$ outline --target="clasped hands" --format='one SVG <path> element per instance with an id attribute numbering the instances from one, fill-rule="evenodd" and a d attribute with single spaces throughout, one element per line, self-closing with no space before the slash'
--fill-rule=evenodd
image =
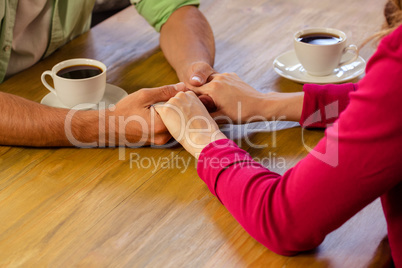
<path id="1" fill-rule="evenodd" d="M 234 73 L 226 73 L 220 74 L 214 73 L 209 78 L 207 83 L 201 86 L 182 90 L 163 105 L 155 105 L 154 107 L 172 136 L 176 140 L 190 153 L 197 158 L 201 152 L 208 144 L 217 140 L 227 138 L 220 130 L 216 122 L 237 123 L 245 123 L 255 121 L 253 117 L 257 119 L 256 115 L 261 114 L 262 109 L 267 109 L 261 104 L 266 97 L 263 93 L 259 92 L 243 81 Z M 207 96 L 211 98 L 216 108 L 210 113 L 202 101 L 202 96 Z"/>
<path id="2" fill-rule="evenodd" d="M 285 112 L 286 105 L 282 105 L 285 98 L 281 93 L 270 92 L 265 94 L 258 91 L 243 81 L 235 73 L 226 73 L 220 74 L 212 72 L 205 81 L 192 81 L 150 89 L 142 89 L 121 100 L 116 106 L 115 113 L 128 116 L 134 113 L 144 118 L 146 122 L 153 122 L 147 127 L 141 126 L 138 122 L 134 121 L 126 126 L 125 133 L 129 133 L 126 139 L 132 141 L 143 141 L 143 144 L 165 144 L 172 137 L 184 146 L 186 150 L 197 158 L 201 152 L 210 142 L 227 138 L 220 130 L 217 123 L 221 122 L 238 124 L 259 121 L 263 118 L 269 119 Z"/>

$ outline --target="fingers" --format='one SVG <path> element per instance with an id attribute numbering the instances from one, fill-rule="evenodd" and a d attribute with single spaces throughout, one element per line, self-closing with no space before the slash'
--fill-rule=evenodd
<path id="1" fill-rule="evenodd" d="M 187 92 L 180 92 L 174 97 L 170 99 L 168 103 L 174 104 L 177 105 L 189 105 L 198 103 L 201 104 L 201 102 L 194 92 L 190 91 L 185 91 Z"/>
<path id="2" fill-rule="evenodd" d="M 204 62 L 200 62 L 198 63 L 194 63 L 192 67 L 192 73 L 190 79 L 190 84 L 197 87 L 201 86 L 207 82 L 209 78 L 212 74 L 216 73 L 214 69 L 208 64 Z"/>
<path id="3" fill-rule="evenodd" d="M 163 104 L 162 103 L 154 105 L 153 106 L 155 109 L 159 114 L 163 114 L 164 108 L 168 109 L 170 107 L 175 106 L 180 107 L 184 105 L 191 106 L 192 104 L 196 104 L 197 102 L 200 104 L 202 103 L 199 99 L 195 94 L 195 93 L 191 91 L 188 91 L 184 92 L 179 92 L 167 102 Z"/>
<path id="4" fill-rule="evenodd" d="M 178 110 L 172 107 L 179 107 L 185 103 L 195 105 L 200 102 L 202 103 L 210 114 L 212 118 L 216 118 L 218 123 L 223 123 L 228 122 L 227 117 L 223 118 L 224 114 L 220 111 L 217 111 L 217 107 L 216 107 L 212 98 L 206 95 L 202 95 L 197 97 L 194 92 L 190 91 L 185 92 L 179 92 L 176 96 L 172 98 L 166 103 L 161 103 L 152 106 L 155 110 L 163 120 L 168 116 L 166 112 L 174 110 L 176 113 Z"/>
<path id="5" fill-rule="evenodd" d="M 177 91 L 186 91 L 188 90 L 185 84 L 186 83 L 181 82 L 179 83 L 178 83 L 174 85 L 173 85 Z"/>
<path id="6" fill-rule="evenodd" d="M 195 87 L 190 90 L 192 91 L 198 95 L 208 95 L 208 88 L 206 87 L 200 86 L 202 87 Z"/>
<path id="7" fill-rule="evenodd" d="M 186 87 L 184 83 L 177 83 L 179 84 L 172 85 L 168 85 L 156 88 L 144 89 L 143 88 L 142 93 L 143 94 L 138 97 L 141 98 L 144 105 L 151 105 L 160 102 L 165 102 L 175 96 L 178 92 L 182 92 L 186 90 Z"/>
<path id="8" fill-rule="evenodd" d="M 207 84 L 197 87 L 191 88 L 192 91 L 199 95 L 213 95 L 213 92 L 219 89 L 223 86 L 226 85 L 228 86 L 232 84 L 237 84 L 242 81 L 241 80 L 236 73 L 216 73 L 216 72 L 212 74 L 208 77 Z"/>
<path id="9" fill-rule="evenodd" d="M 198 95 L 208 95 L 215 90 L 219 83 L 215 83 L 213 82 L 217 82 L 226 74 L 221 74 L 215 73 L 210 75 L 207 82 L 209 83 L 203 85 L 199 87 L 195 87 L 191 88 L 191 91 L 195 92 Z"/>

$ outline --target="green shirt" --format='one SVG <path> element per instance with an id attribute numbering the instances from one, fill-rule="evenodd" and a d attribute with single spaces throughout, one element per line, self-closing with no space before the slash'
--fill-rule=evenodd
<path id="1" fill-rule="evenodd" d="M 48 46 L 43 57 L 50 55 L 58 48 L 90 28 L 91 15 L 95 0 L 53 0 L 50 38 Z M 4 80 L 10 58 L 13 38 L 13 32 L 16 15 L 18 0 L 0 0 L 0 84 Z M 199 0 L 130 0 L 135 6 L 138 12 L 159 32 L 162 26 L 173 12 L 180 7 L 188 5 L 199 5 Z"/>

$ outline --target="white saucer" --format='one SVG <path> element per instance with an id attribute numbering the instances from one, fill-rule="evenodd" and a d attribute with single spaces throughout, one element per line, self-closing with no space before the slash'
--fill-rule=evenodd
<path id="1" fill-rule="evenodd" d="M 106 86 L 105 93 L 103 99 L 98 103 L 100 104 L 89 104 L 77 105 L 77 107 L 72 108 L 75 109 L 93 109 L 95 110 L 100 108 L 98 107 L 107 108 L 112 104 L 115 104 L 120 100 L 128 95 L 126 91 L 119 87 L 111 84 L 106 84 Z M 60 102 L 60 101 L 55 94 L 51 93 L 49 93 L 42 99 L 40 103 L 48 106 L 60 108 L 68 108 Z"/>
<path id="2" fill-rule="evenodd" d="M 309 75 L 299 62 L 293 49 L 284 53 L 279 56 L 274 60 L 273 65 L 274 70 L 281 76 L 299 83 L 314 83 L 318 84 L 335 83 L 339 83 L 354 79 L 355 78 L 364 73 L 366 64 L 365 60 L 359 56 L 354 62 L 347 64 L 335 69 L 333 73 L 327 76 L 315 76 Z M 347 52 L 342 60 L 345 60 L 353 56 L 352 52 Z"/>

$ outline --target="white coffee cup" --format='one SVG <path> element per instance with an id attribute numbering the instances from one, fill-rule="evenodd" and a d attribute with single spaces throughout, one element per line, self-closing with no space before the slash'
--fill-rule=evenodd
<path id="1" fill-rule="evenodd" d="M 101 62 L 93 59 L 77 58 L 64 61 L 57 64 L 53 67 L 51 71 L 47 71 L 43 72 L 41 78 L 42 82 L 47 89 L 57 96 L 61 103 L 70 108 L 80 105 L 81 106 L 90 105 L 94 106 L 100 102 L 104 95 L 106 84 L 106 66 Z M 54 88 L 48 84 L 45 78 L 48 75 L 52 77 L 54 84 Z"/>
<path id="2" fill-rule="evenodd" d="M 350 45 L 346 46 L 347 41 L 347 37 L 345 33 L 339 30 L 330 28 L 309 28 L 297 32 L 294 36 L 294 47 L 297 58 L 303 67 L 310 75 L 319 76 L 324 76 L 332 74 L 335 69 L 355 61 L 358 57 L 358 48 L 354 45 Z M 341 61 L 343 55 L 345 55 L 348 51 L 352 51 L 353 57 L 347 60 Z M 314 39 L 314 35 L 323 35 L 323 37 L 327 37 L 327 39 L 321 39 L 321 44 L 319 39 Z M 334 36 L 333 40 L 329 37 Z"/>

